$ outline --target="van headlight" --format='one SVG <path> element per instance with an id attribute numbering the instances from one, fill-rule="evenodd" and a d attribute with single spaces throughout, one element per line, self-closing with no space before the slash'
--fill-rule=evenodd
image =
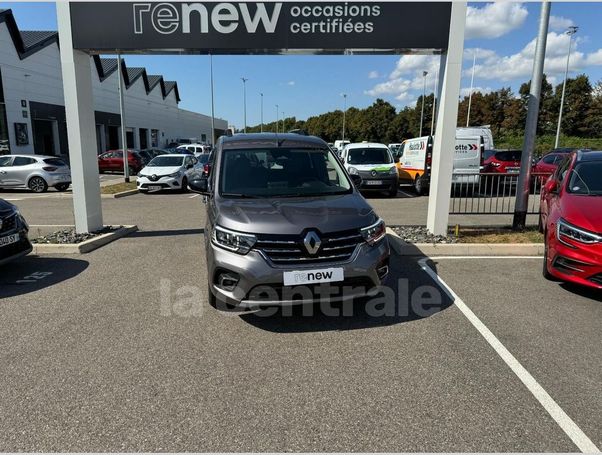
<path id="1" fill-rule="evenodd" d="M 586 230 L 575 226 L 567 222 L 561 218 L 557 224 L 557 236 L 558 240 L 562 242 L 562 237 L 566 237 L 581 243 L 588 244 L 598 243 L 602 242 L 602 236 Z"/>
<path id="2" fill-rule="evenodd" d="M 351 167 L 348 168 L 348 173 L 351 175 L 359 175 L 359 172 L 357 168 L 351 166 Z"/>
<path id="3" fill-rule="evenodd" d="M 391 175 L 396 175 L 397 173 L 397 168 L 394 166 L 390 168 L 389 173 Z"/>
<path id="4" fill-rule="evenodd" d="M 230 251 L 240 254 L 247 254 L 257 241 L 256 235 L 245 234 L 233 231 L 217 226 L 214 227 L 212 240 L 215 245 Z"/>
<path id="5" fill-rule="evenodd" d="M 367 227 L 361 229 L 361 233 L 365 241 L 370 245 L 374 245 L 384 238 L 386 234 L 386 229 L 385 222 L 379 218 L 377 222 Z"/>

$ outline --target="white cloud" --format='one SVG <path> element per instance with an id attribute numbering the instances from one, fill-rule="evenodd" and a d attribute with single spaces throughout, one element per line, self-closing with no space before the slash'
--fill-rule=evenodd
<path id="1" fill-rule="evenodd" d="M 484 7 L 475 7 L 469 6 L 467 10 L 466 35 L 466 39 L 481 38 L 498 38 L 522 26 L 528 15 L 528 11 L 521 3 L 499 2 L 486 4 Z"/>
<path id="2" fill-rule="evenodd" d="M 602 49 L 599 49 L 599 50 L 590 54 L 586 57 L 586 64 L 589 66 L 602 65 Z"/>
<path id="3" fill-rule="evenodd" d="M 479 87 L 473 87 L 472 94 L 479 92 L 483 94 L 491 93 L 494 90 L 490 87 L 483 87 L 477 86 Z M 465 87 L 463 88 L 462 88 L 460 93 L 462 97 L 469 96 L 470 92 L 470 87 Z"/>
<path id="4" fill-rule="evenodd" d="M 294 81 L 290 80 L 292 81 L 287 82 L 287 85 L 292 86 L 296 85 L 295 84 L 295 81 Z"/>
<path id="5" fill-rule="evenodd" d="M 534 38 L 517 53 L 506 56 L 500 56 L 493 51 L 487 51 L 484 58 L 480 59 L 480 54 L 477 54 L 477 64 L 474 71 L 479 79 L 506 81 L 517 80 L 529 80 L 532 70 L 536 42 Z M 562 33 L 550 32 L 547 37 L 546 56 L 544 67 L 545 74 L 552 76 L 564 73 L 569 40 L 569 36 Z M 570 61 L 570 71 L 582 71 L 589 66 L 602 65 L 602 49 L 592 53 L 586 54 L 578 50 L 579 40 L 574 40 Z M 466 77 L 471 71 L 470 67 L 463 72 Z"/>
<path id="6" fill-rule="evenodd" d="M 374 79 L 379 78 L 379 74 L 378 71 L 370 71 L 368 75 L 369 80 L 370 79 Z"/>
<path id="7" fill-rule="evenodd" d="M 549 26 L 552 31 L 564 31 L 569 27 L 574 25 L 574 20 L 560 16 L 550 15 Z"/>

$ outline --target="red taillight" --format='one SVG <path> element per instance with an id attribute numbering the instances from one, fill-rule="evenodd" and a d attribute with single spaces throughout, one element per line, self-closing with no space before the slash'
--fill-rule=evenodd
<path id="1" fill-rule="evenodd" d="M 211 168 L 210 164 L 205 164 L 203 167 L 204 172 L 207 174 L 209 174 L 211 170 Z"/>
<path id="2" fill-rule="evenodd" d="M 53 172 L 57 170 L 57 167 L 45 166 L 47 167 L 43 167 L 43 171 L 44 170 L 48 172 Z"/>
<path id="3" fill-rule="evenodd" d="M 427 152 L 426 157 L 426 166 L 430 167 L 432 164 L 432 152 Z"/>

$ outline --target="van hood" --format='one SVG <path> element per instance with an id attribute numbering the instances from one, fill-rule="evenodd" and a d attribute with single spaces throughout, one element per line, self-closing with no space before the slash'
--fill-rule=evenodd
<path id="1" fill-rule="evenodd" d="M 565 193 L 560 199 L 560 206 L 561 216 L 568 222 L 577 226 L 595 233 L 602 233 L 602 196 L 590 196 Z"/>
<path id="2" fill-rule="evenodd" d="M 313 228 L 323 233 L 342 231 L 369 226 L 375 222 L 378 218 L 371 207 L 362 196 L 355 192 L 350 194 L 314 197 L 292 198 L 238 199 L 219 199 L 214 202 L 220 206 L 219 215 L 216 221 L 218 225 L 236 231 L 257 234 L 277 234 L 296 235 L 309 228 Z"/>

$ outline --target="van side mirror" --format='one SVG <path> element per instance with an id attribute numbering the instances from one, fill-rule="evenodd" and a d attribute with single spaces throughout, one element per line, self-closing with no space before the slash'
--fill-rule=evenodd
<path id="1" fill-rule="evenodd" d="M 208 184 L 208 178 L 204 177 L 196 177 L 188 181 L 188 186 L 191 191 L 204 195 L 209 195 Z"/>
<path id="2" fill-rule="evenodd" d="M 355 187 L 356 186 L 358 188 L 361 186 L 362 180 L 361 176 L 357 174 L 351 174 L 350 177 Z"/>
<path id="3" fill-rule="evenodd" d="M 396 163 L 399 163 L 400 162 L 400 158 L 399 155 L 396 155 L 394 159 L 395 164 Z"/>

